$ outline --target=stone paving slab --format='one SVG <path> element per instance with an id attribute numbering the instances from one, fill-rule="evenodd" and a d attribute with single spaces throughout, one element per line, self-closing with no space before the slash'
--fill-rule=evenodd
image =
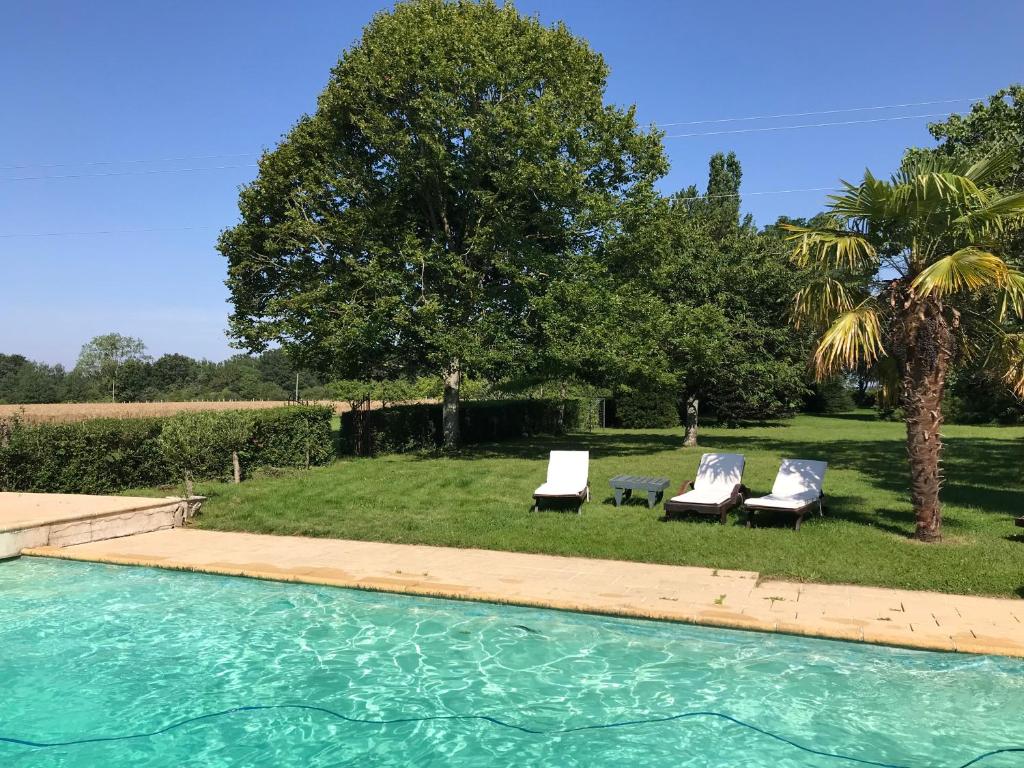
<path id="1" fill-rule="evenodd" d="M 760 580 L 757 572 L 685 567 L 480 550 L 206 531 L 185 528 L 161 531 L 65 547 L 42 547 L 26 550 L 24 554 L 90 561 L 149 566 L 402 593 L 525 605 L 895 645 L 916 648 L 1024 657 L 1024 601 L 875 588 Z"/>
<path id="2" fill-rule="evenodd" d="M 161 498 L 47 493 L 28 493 L 0 492 L 0 532 L 73 521 L 94 517 L 156 508 L 180 501 L 178 497 Z"/>

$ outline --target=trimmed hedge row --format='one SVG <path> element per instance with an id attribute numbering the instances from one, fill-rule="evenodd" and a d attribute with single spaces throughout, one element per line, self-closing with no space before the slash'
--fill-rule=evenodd
<path id="1" fill-rule="evenodd" d="M 99 419 L 63 424 L 27 424 L 17 419 L 0 421 L 0 490 L 75 493 L 108 493 L 129 488 L 181 482 L 186 471 L 195 479 L 213 479 L 231 476 L 232 451 L 237 451 L 246 473 L 263 467 L 299 467 L 327 463 L 335 454 L 330 428 L 332 409 L 320 406 L 289 406 L 259 411 L 184 412 L 165 418 L 119 419 Z M 230 432 L 231 440 L 219 439 Z"/>
<path id="2" fill-rule="evenodd" d="M 666 390 L 639 389 L 641 390 L 620 390 L 608 404 L 607 420 L 610 426 L 635 429 L 678 427 L 681 423 L 679 408 L 679 396 L 677 392 Z"/>
<path id="3" fill-rule="evenodd" d="M 568 431 L 588 431 L 596 427 L 597 417 L 596 401 L 588 399 L 571 399 L 563 400 L 538 399 L 530 400 L 467 401 L 460 404 L 460 441 L 466 445 L 505 440 L 540 434 L 562 434 Z M 350 411 L 341 416 L 342 449 L 347 453 L 362 456 L 436 449 L 442 445 L 442 406 L 438 404 L 415 404 L 370 411 Z"/>

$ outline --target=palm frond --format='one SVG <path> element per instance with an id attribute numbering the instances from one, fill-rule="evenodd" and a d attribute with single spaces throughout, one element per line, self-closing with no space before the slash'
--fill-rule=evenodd
<path id="1" fill-rule="evenodd" d="M 1019 333 L 1003 334 L 997 343 L 997 354 L 999 366 L 1002 370 L 1002 380 L 1018 398 L 1024 398 L 1024 334 Z"/>
<path id="2" fill-rule="evenodd" d="M 822 380 L 846 370 L 854 369 L 859 364 L 872 365 L 883 352 L 881 321 L 878 310 L 873 300 L 869 299 L 839 315 L 820 339 L 814 358 L 816 376 Z"/>
<path id="3" fill-rule="evenodd" d="M 1004 322 L 1010 309 L 1021 319 L 1024 320 L 1024 273 L 1014 269 L 1008 269 L 1004 284 L 1000 290 L 998 305 L 998 322 Z"/>
<path id="4" fill-rule="evenodd" d="M 959 226 L 966 232 L 974 237 L 979 238 L 1002 231 L 1006 223 L 1024 218 L 1024 192 L 1018 192 L 990 200 L 955 219 L 953 223 Z"/>
<path id="5" fill-rule="evenodd" d="M 837 227 L 811 228 L 790 224 L 783 224 L 782 227 L 791 233 L 785 239 L 795 242 L 792 258 L 798 266 L 805 267 L 814 262 L 822 266 L 840 269 L 856 270 L 868 265 L 874 265 L 877 255 L 875 248 L 865 236 L 857 232 Z"/>
<path id="6" fill-rule="evenodd" d="M 989 154 L 961 171 L 960 174 L 979 185 L 990 185 L 996 182 L 1010 170 L 1011 170 L 1016 162 L 1021 148 L 1010 143 L 1006 143 Z"/>
<path id="7" fill-rule="evenodd" d="M 881 220 L 887 215 L 892 188 L 890 184 L 873 176 L 869 170 L 865 170 L 863 181 L 858 186 L 842 180 L 843 192 L 839 194 L 829 195 L 830 210 L 839 217 L 867 220 Z"/>
<path id="8" fill-rule="evenodd" d="M 879 384 L 879 391 L 877 397 L 879 405 L 894 408 L 899 404 L 901 384 L 898 364 L 894 358 L 887 356 L 881 356 L 876 362 L 872 370 Z"/>
<path id="9" fill-rule="evenodd" d="M 994 254 L 972 246 L 961 249 L 932 263 L 920 272 L 911 284 L 911 288 L 920 296 L 933 295 L 940 297 L 962 291 L 973 291 L 983 287 L 1002 287 L 1006 282 L 1009 269 L 1004 261 Z"/>
<path id="10" fill-rule="evenodd" d="M 826 323 L 838 314 L 853 309 L 853 302 L 843 284 L 826 273 L 814 278 L 794 294 L 792 313 L 795 325 L 798 329 L 805 323 L 820 326 Z"/>

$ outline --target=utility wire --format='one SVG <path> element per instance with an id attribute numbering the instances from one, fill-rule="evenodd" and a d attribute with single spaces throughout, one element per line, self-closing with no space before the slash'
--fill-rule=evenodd
<path id="1" fill-rule="evenodd" d="M 0 238 L 26 238 L 72 236 L 106 235 L 163 232 L 172 232 L 202 230 L 213 230 L 222 228 L 217 226 L 191 226 L 187 227 L 147 228 L 134 229 L 77 231 L 29 233 L 0 233 Z"/>
<path id="2" fill-rule="evenodd" d="M 780 126 L 722 130 L 718 131 L 698 132 L 666 135 L 664 138 L 668 139 L 719 135 L 777 131 L 862 124 L 948 116 L 949 113 L 932 113 L 926 114 L 843 121 Z"/>
<path id="3" fill-rule="evenodd" d="M 777 190 L 734 193 L 710 194 L 701 195 L 679 198 L 670 198 L 679 201 L 691 201 L 715 198 L 739 198 L 750 196 L 813 192 L 826 191 L 836 191 L 836 186 L 829 186 L 810 188 L 801 188 Z"/>
<path id="4" fill-rule="evenodd" d="M 0 170 L 19 170 L 33 168 L 54 168 L 76 166 L 93 166 L 127 164 L 137 164 L 205 160 L 244 157 L 254 157 L 259 153 L 242 153 L 198 155 L 143 159 L 108 160 L 49 163 L 36 163 L 0 166 Z"/>
<path id="5" fill-rule="evenodd" d="M 0 183 L 17 181 L 73 179 L 99 177 L 110 177 L 183 173 L 248 168 L 255 168 L 256 164 L 244 164 L 242 165 L 229 165 L 205 167 L 169 169 L 155 169 L 145 170 L 57 175 L 28 176 L 5 178 L 0 178 Z"/>
<path id="6" fill-rule="evenodd" d="M 768 115 L 762 115 L 675 122 L 663 122 L 654 124 L 665 127 L 746 121 L 763 120 L 847 113 L 853 112 L 904 108 L 984 100 L 980 97 L 968 98 L 950 99 L 899 104 L 858 107 Z"/>
<path id="7" fill-rule="evenodd" d="M 25 238 L 104 235 L 187 231 L 220 229 L 220 226 L 200 226 L 198 227 L 178 227 L 77 231 L 25 233 L 0 233 L 0 238 Z M 725 198 L 782 194 L 833 191 L 837 188 L 833 185 L 828 186 L 809 188 L 799 188 L 738 193 L 703 195 L 675 199 L 681 201 L 689 201 L 713 198 Z"/>
<path id="8" fill-rule="evenodd" d="M 969 101 L 982 101 L 983 97 L 961 98 L 856 107 L 811 111 L 697 120 L 690 121 L 658 122 L 653 124 L 662 127 L 671 127 L 747 121 L 768 120 L 786 118 L 836 114 L 957 103 Z M 0 171 L 9 170 L 21 170 L 31 168 L 54 168 L 74 166 L 88 166 L 191 161 L 243 157 L 253 157 L 259 154 L 254 152 L 241 153 L 198 155 L 142 159 L 69 161 L 49 163 L 25 163 L 0 166 Z"/>

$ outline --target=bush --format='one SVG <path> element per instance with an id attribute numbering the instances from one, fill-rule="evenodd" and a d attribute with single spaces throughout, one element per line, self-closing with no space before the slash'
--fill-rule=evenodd
<path id="1" fill-rule="evenodd" d="M 460 431 L 463 444 L 493 442 L 538 434 L 561 434 L 567 431 L 588 431 L 596 425 L 596 403 L 592 400 L 537 400 L 466 401 L 460 405 Z M 342 449 L 351 454 L 370 455 L 437 449 L 442 443 L 442 406 L 438 404 L 418 404 L 398 406 L 371 411 L 352 411 L 341 415 Z"/>
<path id="2" fill-rule="evenodd" d="M 828 381 L 813 383 L 804 399 L 804 410 L 809 413 L 824 414 L 842 413 L 854 410 L 855 404 L 852 392 L 840 378 Z"/>
<path id="3" fill-rule="evenodd" d="M 614 426 L 625 428 L 667 428 L 679 426 L 681 422 L 677 394 L 666 390 L 637 389 L 633 390 L 620 390 L 612 402 L 609 414 L 609 423 Z"/>
<path id="4" fill-rule="evenodd" d="M 301 467 L 328 462 L 334 453 L 330 430 L 331 409 L 319 406 L 289 406 L 259 411 L 185 412 L 164 418 L 128 419 L 100 419 L 64 424 L 26 424 L 17 419 L 0 422 L 0 490 L 75 493 L 108 493 L 130 488 L 181 482 L 185 479 L 219 479 L 231 476 L 231 452 L 237 451 L 247 472 L 263 467 Z"/>
<path id="5" fill-rule="evenodd" d="M 326 406 L 291 406 L 258 411 L 250 438 L 240 452 L 243 465 L 250 468 L 265 467 L 296 467 L 301 468 L 329 463 L 335 456 L 336 452 L 331 431 L 332 409 Z"/>
<path id="6" fill-rule="evenodd" d="M 126 488 L 159 484 L 169 480 L 170 472 L 160 449 L 159 440 L 163 418 L 100 419 L 64 424 L 25 424 L 16 420 L 8 421 L 0 433 L 0 490 L 103 494 Z"/>

